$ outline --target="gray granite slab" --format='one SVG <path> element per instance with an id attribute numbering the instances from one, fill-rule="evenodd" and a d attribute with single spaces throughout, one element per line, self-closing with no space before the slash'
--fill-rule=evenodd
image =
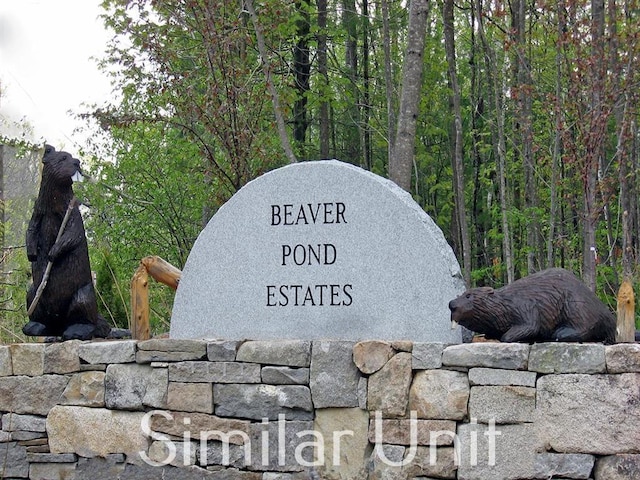
<path id="1" fill-rule="evenodd" d="M 388 180 L 349 164 L 332 160 L 293 164 L 270 172 L 252 181 L 235 194 L 215 215 L 197 239 L 186 263 L 174 303 L 170 337 L 179 338 L 269 339 L 404 340 L 460 343 L 460 330 L 450 330 L 448 302 L 464 291 L 459 265 L 441 230 L 407 193 Z"/>

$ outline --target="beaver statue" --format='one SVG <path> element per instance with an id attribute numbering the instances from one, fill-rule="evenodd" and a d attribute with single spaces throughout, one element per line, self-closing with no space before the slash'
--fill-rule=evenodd
<path id="1" fill-rule="evenodd" d="M 86 237 L 82 218 L 72 188 L 72 177 L 80 172 L 80 162 L 67 152 L 59 152 L 47 144 L 43 158 L 43 168 L 39 194 L 36 200 L 33 213 L 27 229 L 26 242 L 27 257 L 31 263 L 33 284 L 26 295 L 30 321 L 23 327 L 23 334 L 30 336 L 60 336 L 64 339 L 86 339 L 109 336 L 110 328 L 105 319 L 98 314 L 95 290 L 93 285 Z M 36 300 L 36 294 L 41 285 L 39 296 Z M 61 229 L 66 216 L 67 222 Z"/>
<path id="2" fill-rule="evenodd" d="M 491 339 L 498 339 L 503 342 L 536 342 L 551 341 L 574 342 L 603 342 L 609 344 L 615 342 L 616 321 L 615 317 L 593 292 L 572 273 L 560 268 L 552 268 L 525 277 L 496 290 L 490 287 L 472 288 L 448 303 L 454 328 L 457 323 L 473 331 L 482 334 Z"/>

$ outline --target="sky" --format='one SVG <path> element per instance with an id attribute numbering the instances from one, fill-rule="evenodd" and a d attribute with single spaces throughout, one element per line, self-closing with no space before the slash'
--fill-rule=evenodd
<path id="1" fill-rule="evenodd" d="M 86 111 L 81 104 L 102 103 L 110 98 L 111 88 L 109 79 L 98 71 L 97 64 L 91 57 L 103 58 L 110 34 L 104 30 L 98 16 L 101 12 L 99 0 L 0 0 L 0 89 L 2 93 L 0 99 L 0 134 L 14 133 L 7 126 L 7 121 L 18 122 L 24 119 L 33 127 L 33 134 L 28 139 L 37 143 L 45 141 L 59 148 L 73 149 L 80 147 L 85 139 L 82 134 L 73 132 L 76 126 L 83 124 L 69 113 Z"/>

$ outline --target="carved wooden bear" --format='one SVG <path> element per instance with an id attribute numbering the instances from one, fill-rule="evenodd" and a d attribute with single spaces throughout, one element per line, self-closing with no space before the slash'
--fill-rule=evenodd
<path id="1" fill-rule="evenodd" d="M 74 196 L 72 188 L 72 176 L 80 171 L 80 162 L 68 153 L 55 151 L 53 147 L 46 145 L 43 160 L 43 168 L 40 189 L 28 227 L 26 237 L 27 255 L 32 267 L 32 285 L 27 294 L 27 307 L 30 307 L 47 269 L 47 265 L 51 260 L 51 268 L 48 281 L 30 317 L 30 321 L 23 328 L 24 334 L 31 336 L 61 336 L 65 339 L 89 339 L 93 337 L 106 337 L 110 331 L 109 325 L 98 313 L 89 259 L 87 242 L 81 214 L 76 202 L 58 241 L 56 240 L 67 209 Z"/>
<path id="2" fill-rule="evenodd" d="M 470 289 L 449 303 L 452 321 L 460 324 L 475 332 L 485 334 L 487 338 L 499 339 L 504 342 L 525 342 L 548 341 L 579 342 L 598 342 L 613 343 L 615 339 L 616 321 L 609 309 L 573 274 L 563 269 L 554 268 L 542 271 L 523 278 L 497 290 L 487 287 Z"/>

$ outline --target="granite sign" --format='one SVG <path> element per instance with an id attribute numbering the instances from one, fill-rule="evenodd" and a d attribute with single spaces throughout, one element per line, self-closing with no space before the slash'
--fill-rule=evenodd
<path id="1" fill-rule="evenodd" d="M 170 336 L 176 338 L 273 339 L 329 339 L 362 340 L 367 339 L 460 342 L 460 330 L 450 329 L 448 302 L 464 291 L 459 265 L 441 230 L 410 196 L 390 181 L 352 165 L 333 160 L 293 164 L 270 172 L 249 183 L 239 191 L 217 212 L 197 239 L 186 263 L 175 299 Z"/>

